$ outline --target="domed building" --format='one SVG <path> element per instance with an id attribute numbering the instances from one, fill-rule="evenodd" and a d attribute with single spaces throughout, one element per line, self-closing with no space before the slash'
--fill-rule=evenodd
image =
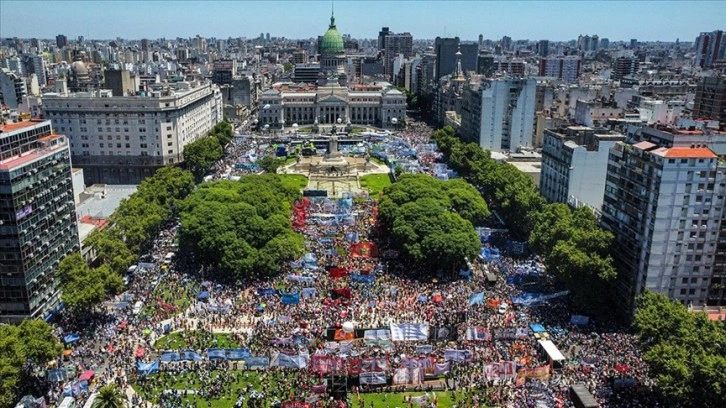
<path id="1" fill-rule="evenodd" d="M 68 83 L 69 89 L 73 92 L 82 92 L 87 91 L 91 82 L 90 72 L 83 60 L 83 55 L 80 53 L 76 53 L 70 66 L 69 79 Z"/>
<path id="2" fill-rule="evenodd" d="M 331 14 L 330 24 L 328 29 L 319 42 L 320 63 L 321 71 L 328 73 L 338 73 L 343 72 L 345 60 L 345 51 L 343 37 L 337 29 L 334 16 Z"/>

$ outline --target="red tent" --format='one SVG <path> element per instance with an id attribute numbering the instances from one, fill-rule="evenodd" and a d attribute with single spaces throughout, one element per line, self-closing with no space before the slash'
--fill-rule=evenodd
<path id="1" fill-rule="evenodd" d="M 80 381 L 89 381 L 94 375 L 96 373 L 92 370 L 86 370 L 80 375 L 79 380 Z"/>

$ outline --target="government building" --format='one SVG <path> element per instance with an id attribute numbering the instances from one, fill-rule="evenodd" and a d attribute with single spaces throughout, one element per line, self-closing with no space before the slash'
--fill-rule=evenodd
<path id="1" fill-rule="evenodd" d="M 307 125 L 356 124 L 386 128 L 393 127 L 406 115 L 406 96 L 388 82 L 374 82 L 370 84 L 362 84 L 348 85 L 344 67 L 346 59 L 343 39 L 335 24 L 335 19 L 331 16 L 330 26 L 322 38 L 319 45 L 321 71 L 316 85 L 288 83 L 277 83 L 260 95 L 259 123 L 261 127 L 267 126 L 272 129 L 280 129 L 294 125 Z"/>
<path id="2" fill-rule="evenodd" d="M 55 129 L 69 137 L 73 166 L 84 169 L 84 179 L 91 184 L 137 184 L 163 166 L 183 162 L 183 149 L 185 145 L 207 135 L 214 125 L 223 119 L 223 102 L 219 88 L 211 83 L 194 81 L 150 85 L 148 90 L 129 96 L 113 96 L 110 89 L 65 94 L 43 94 L 43 105 L 46 118 L 51 120 Z"/>

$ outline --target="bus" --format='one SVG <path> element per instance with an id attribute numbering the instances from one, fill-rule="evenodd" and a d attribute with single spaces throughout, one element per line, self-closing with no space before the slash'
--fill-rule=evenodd
<path id="1" fill-rule="evenodd" d="M 72 397 L 65 397 L 58 406 L 58 408 L 74 408 L 76 407 L 76 403 L 74 398 Z"/>
<path id="2" fill-rule="evenodd" d="M 600 408 L 600 405 L 595 399 L 584 384 L 580 383 L 581 384 L 575 384 L 570 387 L 570 398 L 576 408 Z"/>

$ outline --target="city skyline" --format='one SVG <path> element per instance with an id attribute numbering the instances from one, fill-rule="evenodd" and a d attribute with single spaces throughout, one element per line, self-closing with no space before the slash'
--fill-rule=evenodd
<path id="1" fill-rule="evenodd" d="M 684 1 L 662 2 L 637 1 L 561 2 L 435 1 L 337 1 L 334 5 L 337 24 L 341 32 L 357 38 L 375 38 L 380 27 L 387 26 L 394 32 L 410 32 L 416 40 L 459 36 L 462 40 L 473 41 L 481 34 L 488 39 L 499 39 L 505 35 L 517 39 L 564 41 L 576 39 L 578 35 L 596 34 L 612 41 L 627 41 L 633 37 L 641 41 L 693 41 L 700 32 L 722 28 L 726 12 L 702 13 L 696 11 L 713 9 L 718 2 L 706 1 L 688 2 Z M 292 2 L 220 1 L 199 3 L 182 1 L 126 2 L 109 0 L 100 2 L 72 1 L 22 1 L 2 0 L 0 4 L 0 37 L 53 38 L 60 33 L 72 38 L 83 36 L 89 39 L 112 39 L 118 37 L 131 39 L 191 37 L 198 35 L 221 38 L 256 37 L 261 33 L 293 39 L 314 38 L 323 33 L 331 11 L 331 1 Z M 108 14 L 116 16 L 111 22 L 105 19 Z M 77 13 L 80 4 L 84 13 Z M 160 19 L 159 12 L 168 14 Z M 602 17 L 605 12 L 612 17 Z"/>

